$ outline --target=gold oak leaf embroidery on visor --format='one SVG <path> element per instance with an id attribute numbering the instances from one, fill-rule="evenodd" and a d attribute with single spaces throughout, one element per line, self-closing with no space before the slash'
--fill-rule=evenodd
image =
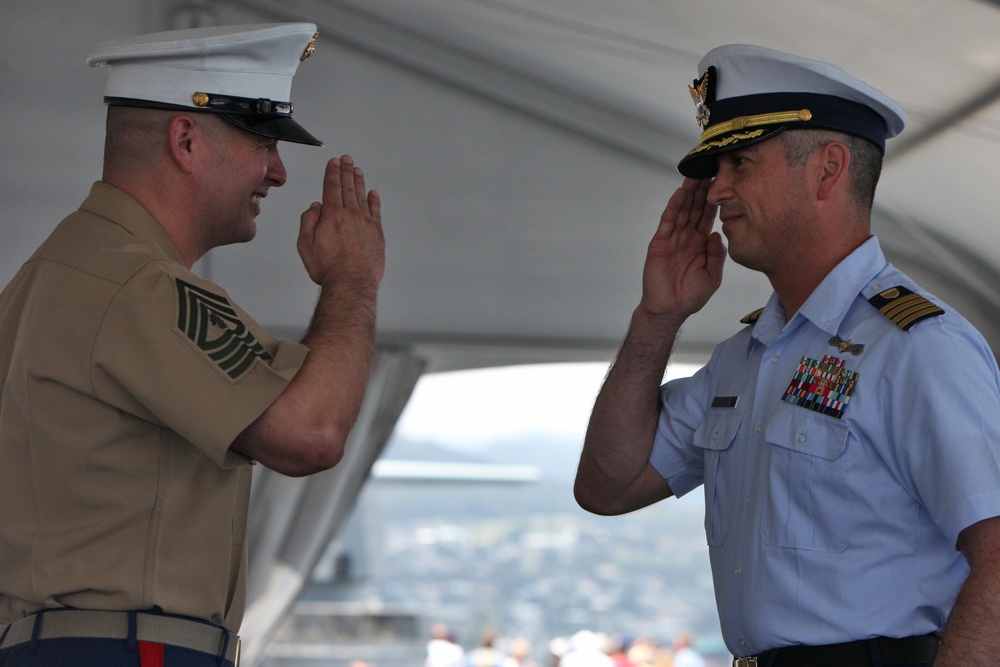
<path id="1" fill-rule="evenodd" d="M 235 381 L 251 368 L 255 360 L 260 359 L 267 361 L 272 358 L 242 321 L 228 299 L 178 278 L 176 280 L 179 298 L 178 328 L 225 373 Z"/>
<path id="2" fill-rule="evenodd" d="M 738 141 L 742 141 L 756 138 L 762 135 L 765 130 L 755 130 L 749 132 L 734 134 L 719 140 L 703 143 L 691 151 L 690 154 L 698 153 L 711 148 L 715 148 L 727 146 Z"/>

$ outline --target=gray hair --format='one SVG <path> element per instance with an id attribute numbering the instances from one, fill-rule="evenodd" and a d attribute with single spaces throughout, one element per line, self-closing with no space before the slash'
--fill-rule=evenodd
<path id="1" fill-rule="evenodd" d="M 880 177 L 883 158 L 882 153 L 875 144 L 854 135 L 828 130 L 797 130 L 785 131 L 779 135 L 787 161 L 792 166 L 803 166 L 815 150 L 833 141 L 843 142 L 849 149 L 851 156 L 849 175 L 851 191 L 857 203 L 870 211 L 874 203 L 875 190 Z"/>

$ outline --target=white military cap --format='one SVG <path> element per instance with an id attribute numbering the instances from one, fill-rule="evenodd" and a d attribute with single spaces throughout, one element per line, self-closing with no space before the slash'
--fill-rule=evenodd
<path id="1" fill-rule="evenodd" d="M 689 91 L 696 107 L 696 120 L 703 129 L 699 144 L 680 161 L 678 168 L 683 175 L 696 178 L 712 178 L 718 170 L 717 154 L 763 141 L 786 129 L 828 129 L 859 136 L 873 143 L 884 152 L 886 139 L 900 134 L 905 124 L 905 112 L 884 94 L 833 65 L 761 47 L 748 45 L 725 45 L 711 50 L 699 63 L 700 79 L 695 80 Z"/>
<path id="2" fill-rule="evenodd" d="M 106 65 L 109 69 L 105 98 L 106 104 L 211 112 L 250 132 L 283 140 L 314 145 L 323 144 L 293 120 L 290 96 L 292 79 L 300 63 L 314 51 L 317 29 L 311 22 L 199 28 L 147 34 L 105 42 L 95 47 L 85 59 L 90 66 Z"/>

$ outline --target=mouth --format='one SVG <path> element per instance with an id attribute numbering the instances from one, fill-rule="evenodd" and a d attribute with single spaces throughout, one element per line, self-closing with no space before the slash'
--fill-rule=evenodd
<path id="1" fill-rule="evenodd" d="M 249 201 L 253 214 L 255 217 L 261 213 L 261 203 L 263 199 L 267 196 L 266 193 L 255 192 L 251 194 Z"/>
<path id="2" fill-rule="evenodd" d="M 743 217 L 742 213 L 738 211 L 730 210 L 720 212 L 719 220 L 722 224 L 723 228 L 729 227 L 736 221 Z"/>

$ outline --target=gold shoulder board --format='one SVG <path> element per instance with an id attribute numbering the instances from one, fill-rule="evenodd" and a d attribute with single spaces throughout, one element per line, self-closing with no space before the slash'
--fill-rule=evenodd
<path id="1" fill-rule="evenodd" d="M 897 286 L 881 292 L 870 298 L 869 302 L 896 325 L 905 331 L 921 320 L 942 315 L 945 311 L 935 304 L 927 299 L 902 286 Z"/>

